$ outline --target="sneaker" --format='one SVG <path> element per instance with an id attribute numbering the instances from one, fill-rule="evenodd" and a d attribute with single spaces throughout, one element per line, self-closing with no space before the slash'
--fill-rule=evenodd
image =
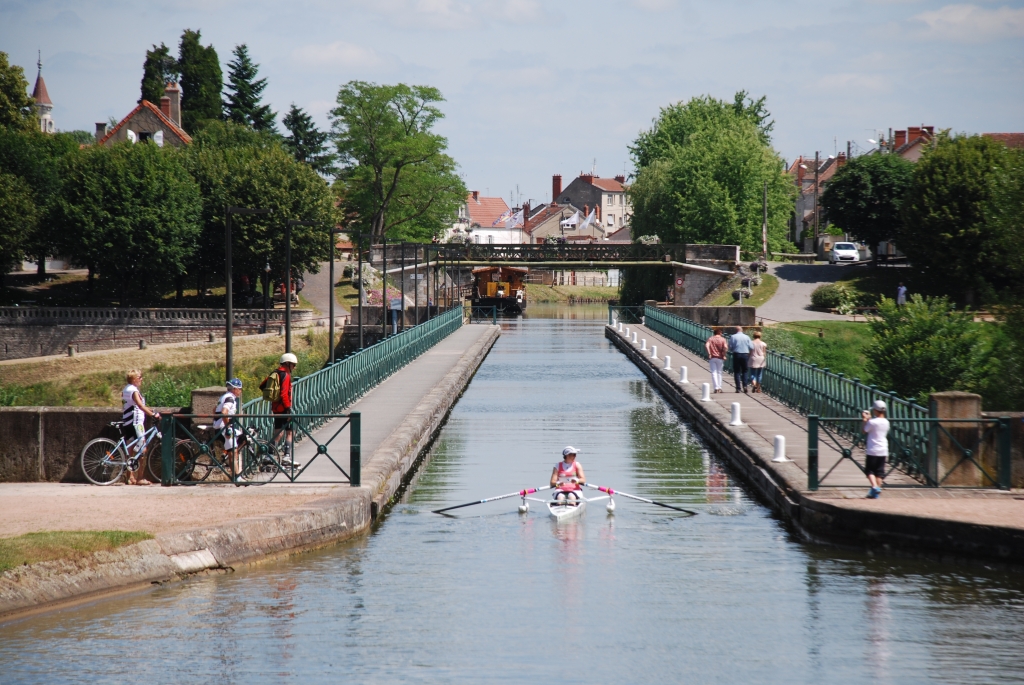
<path id="1" fill-rule="evenodd" d="M 880 492 L 875 489 L 877 488 L 871 488 L 866 496 L 866 498 L 871 499 L 877 499 L 879 496 Z"/>

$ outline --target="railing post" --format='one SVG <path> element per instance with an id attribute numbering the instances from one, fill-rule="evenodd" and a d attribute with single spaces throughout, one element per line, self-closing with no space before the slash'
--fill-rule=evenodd
<path id="1" fill-rule="evenodd" d="M 361 412 L 351 412 L 349 429 L 350 431 L 350 486 L 357 487 L 361 485 Z"/>
<path id="2" fill-rule="evenodd" d="M 161 417 L 160 423 L 162 436 L 161 451 L 162 468 L 161 471 L 161 486 L 169 486 L 174 484 L 175 425 L 176 421 L 173 415 L 168 414 Z"/>
<path id="3" fill-rule="evenodd" d="M 1009 417 L 1000 417 L 998 420 L 998 434 L 999 468 L 998 485 L 1000 489 L 1006 490 L 1010 490 L 1012 486 L 1011 434 L 1011 427 Z"/>
<path id="4" fill-rule="evenodd" d="M 808 416 L 808 489 L 812 491 L 817 491 L 819 486 L 818 471 L 818 451 L 819 447 L 818 432 L 819 416 L 813 414 Z"/>

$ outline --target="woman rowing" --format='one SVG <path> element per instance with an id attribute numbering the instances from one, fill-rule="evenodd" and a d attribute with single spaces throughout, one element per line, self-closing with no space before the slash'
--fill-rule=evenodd
<path id="1" fill-rule="evenodd" d="M 550 486 L 556 489 L 554 496 L 555 500 L 561 503 L 576 503 L 580 497 L 579 493 L 586 482 L 585 475 L 581 464 L 576 461 L 577 449 L 568 445 L 563 451 L 563 459 L 554 468 L 550 480 Z"/>

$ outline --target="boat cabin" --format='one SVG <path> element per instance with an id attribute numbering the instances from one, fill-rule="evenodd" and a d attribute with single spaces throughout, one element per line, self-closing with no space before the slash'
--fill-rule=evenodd
<path id="1" fill-rule="evenodd" d="M 473 306 L 489 307 L 494 305 L 500 312 L 514 314 L 521 313 L 526 307 L 525 278 L 529 269 L 512 267 L 480 267 L 473 269 L 474 283 L 472 299 Z"/>

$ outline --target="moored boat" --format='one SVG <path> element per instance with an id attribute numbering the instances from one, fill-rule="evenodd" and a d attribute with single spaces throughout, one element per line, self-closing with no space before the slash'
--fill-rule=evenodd
<path id="1" fill-rule="evenodd" d="M 506 314 L 521 314 L 527 307 L 525 280 L 528 270 L 524 268 L 503 267 L 481 267 L 473 269 L 474 283 L 471 303 L 475 307 L 496 307 L 497 311 Z"/>

